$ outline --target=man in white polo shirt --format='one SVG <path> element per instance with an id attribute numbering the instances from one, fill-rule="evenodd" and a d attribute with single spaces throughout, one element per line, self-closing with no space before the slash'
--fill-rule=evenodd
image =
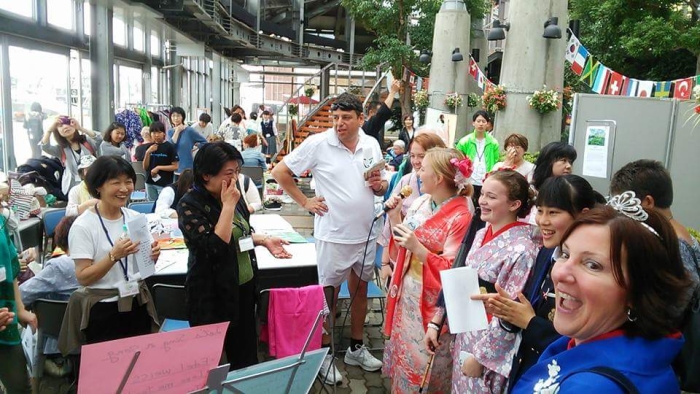
<path id="1" fill-rule="evenodd" d="M 382 177 L 383 170 L 377 169 L 368 173 L 367 181 L 365 174 L 384 158 L 377 141 L 360 130 L 364 120 L 362 104 L 356 96 L 343 92 L 331 107 L 333 112 L 334 128 L 309 137 L 272 170 L 272 175 L 295 202 L 315 215 L 314 229 L 320 285 L 333 285 L 336 289 L 336 298 L 342 283 L 347 280 L 352 301 L 351 312 L 351 345 L 345 356 L 345 364 L 360 366 L 369 372 L 381 369 L 381 361 L 372 356 L 362 341 L 365 316 L 367 312 L 367 282 L 373 279 L 376 233 L 370 235 L 371 227 L 375 216 L 374 197 L 384 195 L 389 185 Z M 307 198 L 297 186 L 293 179 L 293 174 L 300 174 L 310 169 L 316 182 L 316 197 Z M 324 361 L 320 373 L 326 383 L 335 384 L 342 382 L 342 378 L 332 362 L 330 354 Z M 330 345 L 330 337 L 324 335 L 323 346 Z"/>

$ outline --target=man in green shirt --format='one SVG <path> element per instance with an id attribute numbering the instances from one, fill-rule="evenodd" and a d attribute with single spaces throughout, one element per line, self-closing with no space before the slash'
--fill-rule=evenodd
<path id="1" fill-rule="evenodd" d="M 486 174 L 491 171 L 494 166 L 499 160 L 500 155 L 499 150 L 499 145 L 496 139 L 487 133 L 487 125 L 491 122 L 489 114 L 483 110 L 479 110 L 473 116 L 473 121 L 474 131 L 458 141 L 455 148 L 460 151 L 472 160 L 474 167 L 471 182 L 474 188 L 474 193 L 473 198 L 475 206 L 478 206 L 478 200 L 483 180 Z"/>

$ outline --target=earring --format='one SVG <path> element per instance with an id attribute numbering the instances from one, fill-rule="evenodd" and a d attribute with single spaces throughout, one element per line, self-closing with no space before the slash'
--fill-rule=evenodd
<path id="1" fill-rule="evenodd" d="M 629 322 L 633 322 L 637 321 L 638 318 L 637 317 L 633 315 L 631 308 L 628 308 L 627 313 L 627 319 Z"/>

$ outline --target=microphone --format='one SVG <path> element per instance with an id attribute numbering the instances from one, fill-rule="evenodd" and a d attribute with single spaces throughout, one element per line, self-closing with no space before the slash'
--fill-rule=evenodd
<path id="1" fill-rule="evenodd" d="M 402 187 L 398 196 L 402 199 L 409 197 L 412 193 L 412 188 L 410 185 L 406 185 Z M 390 210 L 392 209 L 385 205 L 382 211 L 377 215 L 376 219 L 377 219 L 381 218 L 384 214 Z"/>

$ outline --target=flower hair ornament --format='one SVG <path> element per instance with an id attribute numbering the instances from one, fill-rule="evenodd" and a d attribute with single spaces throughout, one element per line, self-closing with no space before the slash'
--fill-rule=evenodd
<path id="1" fill-rule="evenodd" d="M 636 197 L 635 191 L 626 191 L 621 194 L 609 198 L 607 205 L 629 218 L 638 222 L 659 238 L 661 238 L 657 231 L 645 222 L 648 218 L 648 213 L 643 208 L 640 199 Z"/>
<path id="2" fill-rule="evenodd" d="M 454 180 L 455 184 L 460 192 L 462 190 L 469 184 L 469 180 L 473 172 L 473 164 L 471 160 L 467 157 L 463 159 L 459 159 L 455 158 L 450 159 L 450 163 L 457 169 Z"/>

